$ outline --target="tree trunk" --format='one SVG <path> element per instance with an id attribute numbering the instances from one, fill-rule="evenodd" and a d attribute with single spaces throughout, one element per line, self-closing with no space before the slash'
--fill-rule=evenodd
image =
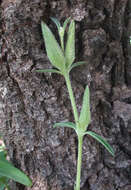
<path id="1" fill-rule="evenodd" d="M 1 56 L 0 73 L 0 132 L 3 136 L 11 160 L 15 166 L 21 169 L 32 178 L 33 185 L 30 189 L 18 184 L 12 189 L 21 190 L 73 190 L 73 186 L 75 182 L 77 153 L 77 137 L 72 129 L 53 129 L 53 123 L 60 121 L 73 121 L 73 116 L 67 90 L 64 79 L 60 76 L 56 74 L 42 74 L 36 73 L 36 69 L 52 68 L 46 54 L 40 26 L 41 20 L 45 21 L 56 35 L 57 39 L 57 33 L 55 25 L 50 21 L 51 16 L 58 18 L 62 22 L 68 17 L 72 17 L 76 22 L 76 61 L 85 60 L 88 64 L 75 69 L 71 73 L 72 83 L 79 111 L 80 111 L 82 102 L 81 102 L 84 89 L 87 84 L 90 86 L 91 96 L 91 106 L 92 120 L 89 129 L 96 132 L 105 137 L 115 150 L 115 155 L 114 159 L 99 143 L 88 137 L 84 137 L 81 190 L 131 190 L 131 93 L 131 46 L 129 43 L 129 39 L 131 32 L 131 0 L 33 0 L 2 0 L 0 7 L 0 32 L 1 36 L 0 43 Z"/>

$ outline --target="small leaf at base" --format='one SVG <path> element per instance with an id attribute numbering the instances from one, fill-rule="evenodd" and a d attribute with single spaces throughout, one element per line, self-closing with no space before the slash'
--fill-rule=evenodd
<path id="1" fill-rule="evenodd" d="M 102 137 L 95 133 L 91 131 L 88 131 L 84 133 L 91 136 L 104 146 L 108 151 L 110 153 L 111 153 L 112 156 L 114 156 L 114 150 L 113 149 L 107 141 Z"/>

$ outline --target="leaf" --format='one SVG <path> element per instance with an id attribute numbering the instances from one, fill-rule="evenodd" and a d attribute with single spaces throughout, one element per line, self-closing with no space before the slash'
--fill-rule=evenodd
<path id="1" fill-rule="evenodd" d="M 49 72 L 53 73 L 62 74 L 61 72 L 55 69 L 39 69 L 41 70 L 36 70 L 36 72 L 42 72 L 40 73 L 46 72 L 51 73 Z"/>
<path id="2" fill-rule="evenodd" d="M 65 52 L 66 63 L 68 68 L 70 68 L 71 64 L 72 64 L 75 58 L 75 22 L 72 20 L 69 26 L 67 40 Z"/>
<path id="3" fill-rule="evenodd" d="M 113 149 L 107 141 L 102 137 L 95 133 L 91 131 L 88 131 L 84 133 L 87 134 L 91 136 L 103 145 L 109 152 L 109 154 L 110 152 L 113 157 L 114 155 L 114 150 Z"/>
<path id="4" fill-rule="evenodd" d="M 80 66 L 84 64 L 87 64 L 87 62 L 81 61 L 79 62 L 77 62 L 71 65 L 73 66 L 70 67 L 70 71 L 74 68 Z"/>
<path id="5" fill-rule="evenodd" d="M 32 186 L 32 183 L 30 179 L 21 171 L 15 167 L 13 165 L 2 160 L 0 160 L 0 175 L 11 179 L 22 184 L 26 186 L 30 186 L 28 187 Z"/>
<path id="6" fill-rule="evenodd" d="M 63 28 L 65 32 L 66 27 L 70 20 L 70 17 L 68 18 L 64 21 Z"/>
<path id="7" fill-rule="evenodd" d="M 54 66 L 60 70 L 60 71 L 64 71 L 65 69 L 65 60 L 62 50 L 56 40 L 53 34 L 46 24 L 43 21 L 41 25 L 42 27 L 42 31 L 45 43 L 45 44 L 47 55 L 49 59 L 53 66 Z"/>
<path id="8" fill-rule="evenodd" d="M 60 22 L 55 18 L 53 17 L 51 17 L 51 19 L 56 25 L 58 29 L 58 32 L 61 26 Z"/>
<path id="9" fill-rule="evenodd" d="M 10 189 L 8 185 L 9 179 L 10 178 L 4 177 L 0 175 L 0 190 L 6 190 L 4 189 L 8 187 L 8 190 Z"/>
<path id="10" fill-rule="evenodd" d="M 0 184 L 7 184 L 9 179 L 6 177 L 0 176 Z"/>
<path id="11" fill-rule="evenodd" d="M 1 151 L 0 154 L 0 160 L 6 160 L 6 152 L 5 151 Z"/>
<path id="12" fill-rule="evenodd" d="M 76 130 L 76 127 L 74 123 L 72 122 L 62 122 L 54 124 L 53 128 L 54 126 L 54 128 L 57 127 L 67 127 L 72 128 Z"/>
<path id="13" fill-rule="evenodd" d="M 5 184 L 1 183 L 0 184 L 0 190 L 5 190 L 5 186 L 6 188 Z"/>
<path id="14" fill-rule="evenodd" d="M 80 127 L 86 130 L 91 120 L 90 105 L 90 97 L 89 88 L 87 85 L 84 93 L 82 107 L 79 119 Z"/>

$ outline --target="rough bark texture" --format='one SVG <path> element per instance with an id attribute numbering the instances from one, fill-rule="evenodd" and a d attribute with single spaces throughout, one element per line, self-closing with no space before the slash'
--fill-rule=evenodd
<path id="1" fill-rule="evenodd" d="M 12 189 L 25 190 L 29 189 L 36 190 L 72 190 L 75 181 L 76 169 L 77 145 L 77 137 L 71 129 L 53 129 L 52 126 L 56 121 L 64 121 L 68 120 L 73 121 L 72 111 L 64 79 L 56 74 L 39 74 L 34 71 L 39 68 L 52 68 L 47 57 L 41 32 L 40 21 L 44 20 L 51 28 L 55 32 L 57 27 L 50 21 L 50 16 L 56 17 L 61 21 L 70 16 L 76 21 L 76 60 L 85 60 L 89 63 L 85 66 L 74 69 L 71 74 L 73 87 L 79 111 L 81 107 L 81 101 L 85 85 L 89 83 L 91 92 L 91 103 L 92 121 L 89 128 L 105 137 L 115 150 L 115 158 L 111 157 L 105 149 L 91 138 L 85 137 L 83 149 L 83 164 L 81 186 L 82 190 L 131 190 L 131 84 L 131 47 L 129 43 L 129 37 L 131 33 L 131 0 L 31 0 L 2 0 L 0 7 L 0 35 L 1 33 L 0 43 L 0 132 L 3 136 L 11 159 L 15 166 L 19 167 L 29 175 L 33 181 L 32 189 L 17 184 Z"/>

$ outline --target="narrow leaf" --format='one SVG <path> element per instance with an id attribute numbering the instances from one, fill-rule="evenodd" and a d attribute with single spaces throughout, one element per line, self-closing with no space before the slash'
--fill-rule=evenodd
<path id="1" fill-rule="evenodd" d="M 62 50 L 56 40 L 53 34 L 46 24 L 43 21 L 42 24 L 42 31 L 45 43 L 45 45 L 47 53 L 49 59 L 52 64 L 53 65 L 60 70 L 63 71 L 65 70 L 65 60 Z"/>
<path id="2" fill-rule="evenodd" d="M 55 18 L 53 17 L 51 17 L 51 19 L 56 25 L 58 29 L 58 32 L 61 26 L 60 22 Z"/>
<path id="3" fill-rule="evenodd" d="M 50 73 L 54 73 L 61 74 L 61 72 L 55 69 L 39 69 L 41 70 L 36 70 L 36 72 L 40 72 L 41 73 L 45 72 Z"/>
<path id="4" fill-rule="evenodd" d="M 70 71 L 74 68 L 80 66 L 84 64 L 87 64 L 87 62 L 81 61 L 79 62 L 77 62 L 71 65 L 70 70 Z"/>
<path id="5" fill-rule="evenodd" d="M 91 136 L 103 145 L 109 152 L 109 154 L 110 152 L 113 157 L 114 155 L 114 150 L 113 149 L 107 141 L 102 137 L 95 133 L 91 131 L 88 131 L 84 133 L 87 134 Z"/>
<path id="6" fill-rule="evenodd" d="M 68 18 L 64 21 L 63 28 L 65 32 L 66 27 L 70 20 L 70 17 Z"/>
<path id="7" fill-rule="evenodd" d="M 65 52 L 66 62 L 68 68 L 70 67 L 73 62 L 75 58 L 75 22 L 72 20 L 69 26 L 67 40 Z"/>
<path id="8" fill-rule="evenodd" d="M 54 128 L 57 127 L 67 127 L 72 128 L 76 130 L 76 127 L 74 123 L 70 122 L 62 122 L 54 124 L 53 128 L 54 126 Z"/>
<path id="9" fill-rule="evenodd" d="M 89 88 L 87 85 L 84 93 L 82 107 L 79 119 L 80 127 L 86 130 L 91 120 L 90 105 L 90 97 Z"/>
<path id="10" fill-rule="evenodd" d="M 0 175 L 11 179 L 22 184 L 26 186 L 32 186 L 32 182 L 31 181 L 23 172 L 16 168 L 12 165 L 2 160 L 0 160 Z"/>

